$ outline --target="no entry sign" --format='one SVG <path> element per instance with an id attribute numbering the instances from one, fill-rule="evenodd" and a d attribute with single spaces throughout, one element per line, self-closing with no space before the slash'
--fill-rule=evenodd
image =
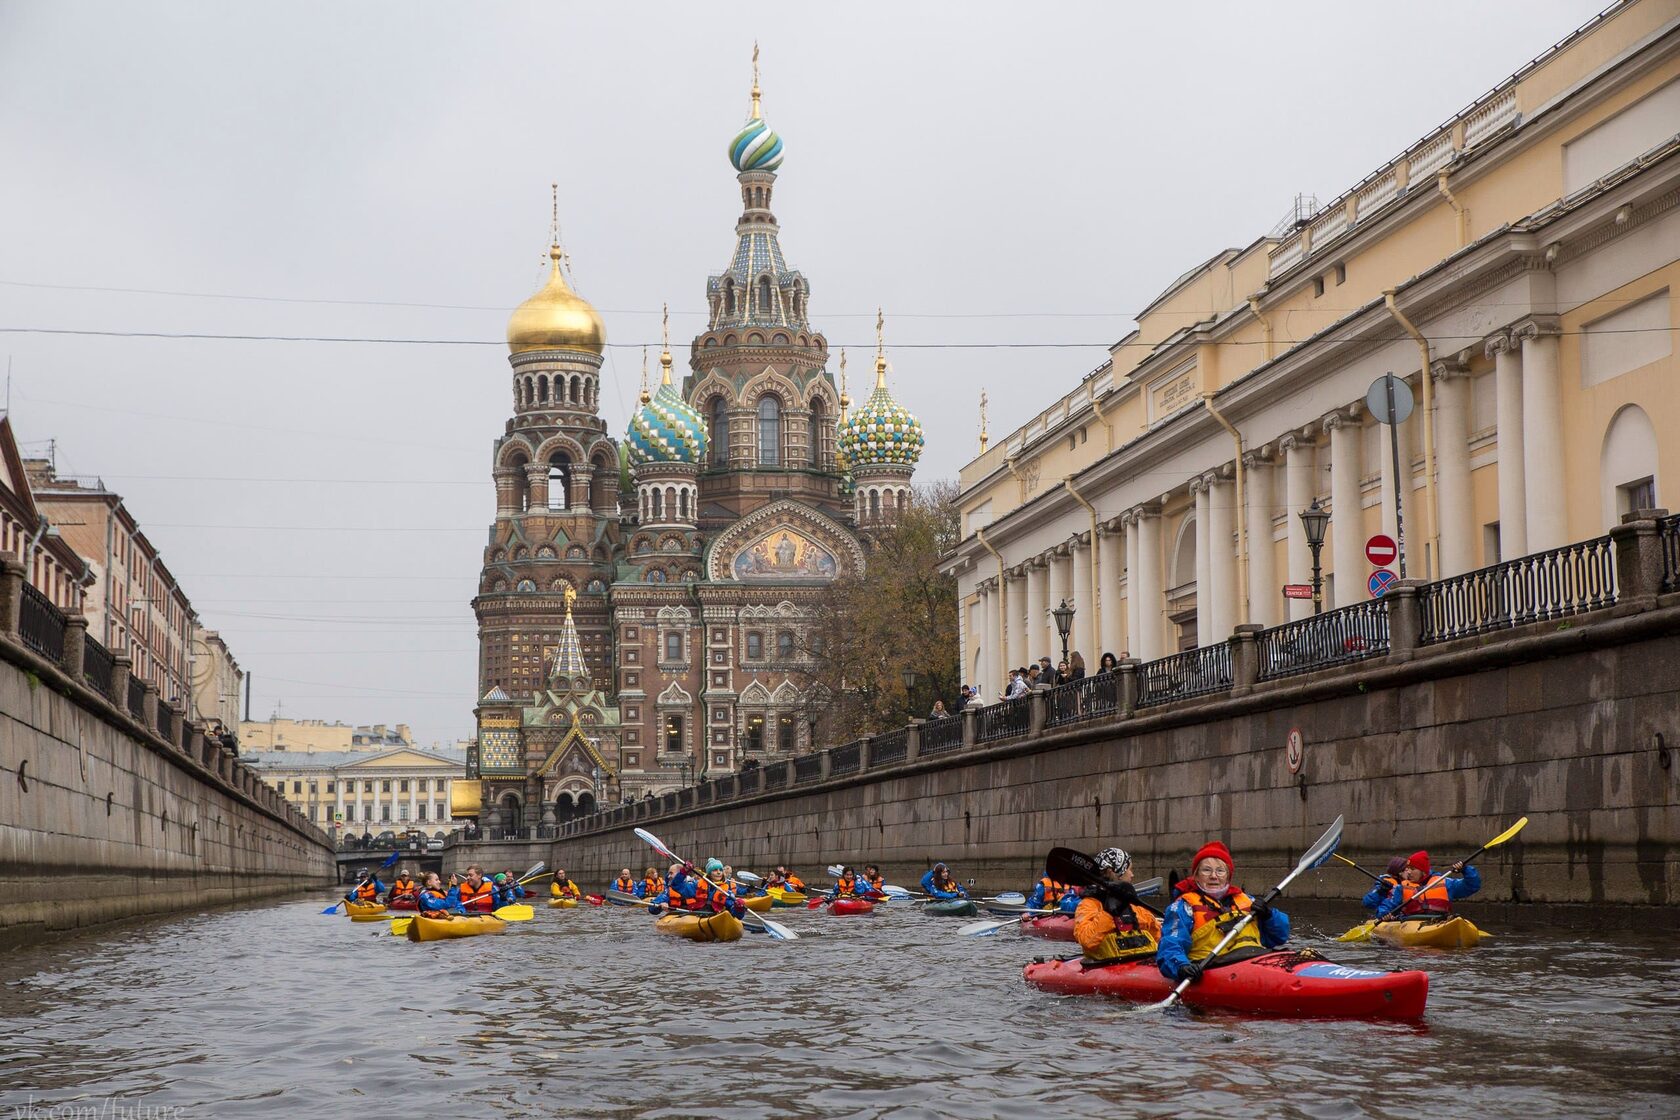
<path id="1" fill-rule="evenodd" d="M 1369 562 L 1376 567 L 1386 567 L 1394 562 L 1398 555 L 1398 548 L 1395 539 L 1385 534 L 1376 534 L 1367 541 L 1365 548 L 1365 554 Z"/>

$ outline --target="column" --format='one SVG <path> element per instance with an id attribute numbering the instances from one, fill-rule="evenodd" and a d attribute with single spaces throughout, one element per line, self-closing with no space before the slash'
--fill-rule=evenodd
<path id="1" fill-rule="evenodd" d="M 409 822 L 412 826 L 418 819 L 417 809 L 418 801 L 417 789 L 422 779 L 412 776 L 409 780 Z"/>
<path id="2" fill-rule="evenodd" d="M 572 510 L 591 510 L 590 491 L 593 469 L 587 465 L 574 464 L 571 469 L 572 495 L 568 504 Z"/>
<path id="3" fill-rule="evenodd" d="M 1127 560 L 1127 634 L 1126 649 L 1119 655 L 1123 659 L 1127 657 L 1138 658 L 1142 643 L 1140 623 L 1143 614 L 1139 607 L 1139 510 L 1128 510 L 1123 519 L 1125 530 L 1125 545 Z"/>
<path id="4" fill-rule="evenodd" d="M 1275 625 L 1282 616 L 1277 604 L 1282 595 L 1276 577 L 1276 564 L 1272 533 L 1273 506 L 1271 452 L 1266 449 L 1245 454 L 1247 508 L 1249 623 L 1265 627 Z"/>
<path id="5" fill-rule="evenodd" d="M 1189 488 L 1194 500 L 1195 510 L 1196 553 L 1195 572 L 1197 591 L 1197 645 L 1204 646 L 1219 640 L 1213 627 L 1214 597 L 1211 550 L 1211 481 L 1206 475 L 1190 479 Z"/>
<path id="6" fill-rule="evenodd" d="M 1024 565 L 1019 575 L 1010 577 L 1007 600 L 1007 637 L 1005 679 L 1009 669 L 1021 667 L 1025 663 L 1027 646 L 1026 629 L 1028 589 L 1028 581 Z"/>
<path id="7" fill-rule="evenodd" d="M 1072 564 L 1070 555 L 1063 555 L 1053 548 L 1047 556 L 1048 584 L 1045 607 L 1045 652 L 1054 664 L 1060 659 L 1061 639 L 1051 612 L 1062 602 L 1077 599 L 1071 578 Z M 1069 554 L 1073 550 L 1071 545 L 1066 546 Z"/>
<path id="8" fill-rule="evenodd" d="M 548 503 L 548 466 L 542 463 L 527 463 L 525 467 L 529 510 L 534 511 L 546 510 Z"/>
<path id="9" fill-rule="evenodd" d="M 1293 433 L 1284 437 L 1280 444 L 1285 454 L 1284 472 L 1286 497 L 1287 565 L 1286 579 L 1279 582 L 1308 583 L 1311 577 L 1311 551 L 1298 513 L 1309 506 L 1314 496 L 1316 447 L 1312 438 Z M 1286 600 L 1289 618 L 1294 621 L 1312 615 L 1311 600 Z"/>
<path id="10" fill-rule="evenodd" d="M 1379 455 L 1381 467 L 1382 531 L 1395 539 L 1401 545 L 1406 575 L 1410 578 L 1420 578 L 1421 572 L 1417 562 L 1421 556 L 1418 542 L 1421 538 L 1419 503 L 1413 501 L 1414 493 L 1408 484 L 1411 478 L 1410 429 L 1414 419 L 1409 419 L 1398 427 L 1380 424 L 1374 425 L 1371 435 L 1380 441 Z M 1393 440 L 1398 440 L 1400 477 L 1395 477 Z M 1403 517 L 1406 527 L 1405 540 L 1401 539 L 1400 521 Z"/>
<path id="11" fill-rule="evenodd" d="M 1522 359 L 1515 340 L 1505 331 L 1487 339 L 1483 350 L 1495 360 L 1496 425 L 1498 453 L 1498 497 L 1500 560 L 1527 554 L 1526 480 L 1524 476 L 1523 375 Z"/>
<path id="12" fill-rule="evenodd" d="M 1117 524 L 1102 528 L 1099 538 L 1101 569 L 1101 648 L 1097 660 L 1103 652 L 1113 653 L 1118 659 L 1125 646 L 1126 637 L 1124 625 L 1123 604 L 1120 587 L 1125 565 L 1124 541 Z M 1095 664 L 1088 653 L 1088 669 L 1094 668 Z"/>
<path id="13" fill-rule="evenodd" d="M 1228 640 L 1236 622 L 1237 581 L 1236 577 L 1235 502 L 1234 483 L 1211 472 L 1204 477 L 1208 492 L 1209 605 L 1209 631 L 1203 645 Z M 1198 602 L 1202 593 L 1198 588 Z"/>
<path id="14" fill-rule="evenodd" d="M 332 775 L 335 794 L 335 818 L 341 818 L 344 811 L 344 782 L 336 774 Z"/>
<path id="15" fill-rule="evenodd" d="M 976 605 L 972 617 L 974 624 L 970 631 L 971 652 L 959 670 L 959 678 L 976 686 L 982 696 L 989 697 L 1001 691 L 1000 678 L 997 671 L 997 652 L 992 634 L 994 628 L 993 617 L 997 609 L 994 593 L 990 591 L 986 583 L 982 583 L 978 590 Z M 973 655 L 974 647 L 978 647 L 979 657 Z"/>
<path id="16" fill-rule="evenodd" d="M 1339 410 L 1324 418 L 1323 425 L 1330 438 L 1331 507 L 1329 572 L 1335 575 L 1333 607 L 1339 608 L 1369 599 L 1363 548 L 1365 538 L 1360 476 L 1363 466 L 1363 427 L 1356 413 Z"/>
<path id="17" fill-rule="evenodd" d="M 374 826 L 366 829 L 376 834 L 382 830 L 376 826 L 380 823 L 382 779 L 374 779 L 372 785 L 372 798 L 368 810 L 366 819 L 374 822 Z"/>
<path id="18" fill-rule="evenodd" d="M 1525 476 L 1527 551 L 1542 552 L 1568 544 L 1559 375 L 1558 339 L 1559 325 L 1556 316 L 1538 316 L 1520 323 L 1511 333 L 1522 344 L 1522 415 L 1524 438 L 1523 472 Z"/>
<path id="19" fill-rule="evenodd" d="M 1136 594 L 1134 601 L 1139 618 L 1139 641 L 1132 651 L 1133 656 L 1145 661 L 1156 659 L 1164 655 L 1163 630 L 1164 577 L 1161 538 L 1161 520 L 1158 506 L 1140 508 L 1138 522 L 1138 567 L 1135 574 Z"/>
<path id="20" fill-rule="evenodd" d="M 1088 543 L 1076 539 L 1070 542 L 1070 548 L 1073 573 L 1071 597 L 1077 608 L 1073 623 L 1071 648 L 1081 653 L 1086 663 L 1087 673 L 1094 671 L 1101 652 L 1095 648 L 1095 629 L 1096 601 L 1092 585 L 1094 541 Z"/>
<path id="21" fill-rule="evenodd" d="M 1051 574 L 1051 564 L 1047 559 L 1039 558 L 1029 563 L 1027 570 L 1026 623 L 1025 657 L 1022 664 L 1027 664 L 1049 654 L 1049 644 L 1046 638 L 1046 629 L 1053 629 L 1048 618 L 1048 603 Z"/>
<path id="22" fill-rule="evenodd" d="M 1474 568 L 1474 515 L 1469 448 L 1469 407 L 1470 385 L 1468 364 L 1457 360 L 1435 362 L 1432 366 L 1436 399 L 1435 436 L 1440 529 L 1439 571 L 1442 577 L 1463 573 Z"/>

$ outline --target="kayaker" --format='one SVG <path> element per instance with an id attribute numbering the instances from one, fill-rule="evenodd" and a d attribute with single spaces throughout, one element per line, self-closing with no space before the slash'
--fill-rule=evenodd
<path id="1" fill-rule="evenodd" d="M 785 865 L 778 865 L 770 881 L 770 885 L 779 887 L 787 891 L 804 892 L 807 885 Z"/>
<path id="2" fill-rule="evenodd" d="M 1452 902 L 1474 895 L 1481 888 L 1481 876 L 1474 866 L 1455 862 L 1438 881 L 1432 876 L 1430 859 L 1426 851 L 1418 851 L 1408 858 L 1399 883 L 1381 903 L 1378 913 L 1382 916 L 1443 918 L 1451 914 Z"/>
<path id="3" fill-rule="evenodd" d="M 581 898 L 582 892 L 576 883 L 570 880 L 567 872 L 563 869 L 556 869 L 551 886 L 551 897 L 576 900 Z"/>
<path id="4" fill-rule="evenodd" d="M 665 880 L 659 874 L 655 867 L 650 866 L 645 869 L 642 879 L 636 883 L 632 893 L 641 898 L 653 898 L 664 890 Z"/>
<path id="5" fill-rule="evenodd" d="M 938 862 L 922 878 L 920 884 L 923 892 L 938 900 L 947 900 L 968 898 L 966 890 L 952 878 L 946 864 Z"/>
<path id="6" fill-rule="evenodd" d="M 1192 876 L 1178 883 L 1179 897 L 1168 907 L 1162 925 L 1157 958 L 1158 968 L 1170 980 L 1199 979 L 1215 947 L 1246 914 L 1254 916 L 1221 954 L 1221 962 L 1229 962 L 1237 952 L 1279 948 L 1289 939 L 1289 920 L 1285 913 L 1245 894 L 1233 881 L 1234 861 L 1225 844 L 1214 840 L 1202 847 L 1191 862 Z"/>
<path id="7" fill-rule="evenodd" d="M 721 911 L 726 909 L 738 919 L 742 918 L 746 912 L 746 905 L 734 894 L 733 885 L 727 877 L 725 866 L 716 858 L 708 860 L 705 881 L 697 891 L 697 899 L 703 897 L 701 893 L 709 888 L 710 897 L 707 904 L 715 911 Z"/>
<path id="8" fill-rule="evenodd" d="M 427 873 L 425 883 L 416 893 L 417 910 L 432 916 L 461 911 L 458 898 L 452 896 L 452 892 L 444 887 L 437 872 Z"/>
<path id="9" fill-rule="evenodd" d="M 1026 906 L 1028 910 L 1043 909 L 1059 909 L 1065 912 L 1072 913 L 1076 911 L 1079 897 L 1076 889 L 1045 876 L 1041 878 L 1027 897 Z M 1119 849 L 1109 849 L 1109 851 L 1119 851 Z"/>
<path id="10" fill-rule="evenodd" d="M 1393 889 L 1401 880 L 1407 861 L 1405 856 L 1395 856 L 1389 861 L 1386 871 L 1365 895 L 1361 903 L 1365 909 L 1374 911 L 1381 907 Z"/>
<path id="11" fill-rule="evenodd" d="M 878 865 L 871 864 L 865 866 L 862 876 L 862 885 L 864 896 L 873 899 L 885 898 L 884 879 Z"/>
<path id="12" fill-rule="evenodd" d="M 859 882 L 857 876 L 850 867 L 843 867 L 840 875 L 836 880 L 834 885 L 825 897 L 830 902 L 840 899 L 854 899 L 858 897 Z"/>
<path id="13" fill-rule="evenodd" d="M 636 885 L 628 868 L 622 868 L 611 889 L 626 894 L 634 894 Z"/>
<path id="14" fill-rule="evenodd" d="M 722 862 L 714 859 L 708 862 L 707 875 L 703 877 L 696 874 L 692 864 L 674 867 L 666 888 L 647 909 L 650 914 L 658 915 L 667 908 L 674 912 L 695 912 L 714 913 L 727 909 L 739 919 L 747 910 L 744 903 L 734 897 L 722 881 Z"/>
<path id="15" fill-rule="evenodd" d="M 376 903 L 381 894 L 385 893 L 385 887 L 375 874 L 371 874 L 367 868 L 360 868 L 357 873 L 358 882 L 344 897 L 346 901 L 354 901 L 364 903 Z"/>
<path id="16" fill-rule="evenodd" d="M 455 887 L 455 893 L 463 907 L 471 911 L 484 912 L 495 908 L 496 902 L 494 885 L 484 877 L 479 866 L 473 865 L 468 868 L 466 877 Z"/>
<path id="17" fill-rule="evenodd" d="M 1131 856 L 1121 848 L 1104 849 L 1096 858 L 1103 881 L 1085 888 L 1075 910 L 1073 935 L 1083 950 L 1083 959 L 1088 965 L 1096 966 L 1140 959 L 1156 953 L 1161 934 L 1161 921 L 1140 903 L 1132 884 L 1133 870 Z"/>
<path id="18" fill-rule="evenodd" d="M 402 869 L 396 876 L 391 886 L 387 902 L 394 901 L 399 898 L 404 898 L 413 896 L 418 886 L 411 873 L 406 869 Z"/>
<path id="19" fill-rule="evenodd" d="M 526 898 L 529 894 L 510 868 L 504 868 L 503 872 L 498 877 L 498 881 L 503 883 L 510 901 Z"/>

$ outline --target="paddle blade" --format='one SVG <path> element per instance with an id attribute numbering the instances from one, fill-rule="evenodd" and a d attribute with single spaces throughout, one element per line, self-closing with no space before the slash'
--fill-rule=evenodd
<path id="1" fill-rule="evenodd" d="M 519 878 L 518 882 L 522 884 L 536 877 L 545 871 L 546 865 L 544 861 L 539 861 Z"/>
<path id="2" fill-rule="evenodd" d="M 394 919 L 390 924 L 390 931 L 393 936 L 401 936 L 405 935 L 413 920 L 413 917 L 405 917 Z"/>
<path id="3" fill-rule="evenodd" d="M 1005 892 L 987 900 L 1008 905 L 1024 905 L 1026 901 L 1026 896 L 1020 892 Z"/>
<path id="4" fill-rule="evenodd" d="M 329 907 L 321 911 L 321 915 L 334 915 L 345 900 L 341 899 Z"/>
<path id="5" fill-rule="evenodd" d="M 644 829 L 638 827 L 633 830 L 634 834 L 652 847 L 667 859 L 677 862 L 684 862 L 656 836 Z"/>
<path id="6" fill-rule="evenodd" d="M 1343 836 L 1344 818 L 1339 814 L 1330 827 L 1302 857 L 1297 866 L 1297 873 L 1317 867 L 1328 861 L 1339 845 Z"/>
<path id="7" fill-rule="evenodd" d="M 826 899 L 822 898 L 812 898 L 807 901 L 806 905 L 806 909 L 811 910 L 816 910 L 826 905 Z"/>
<path id="8" fill-rule="evenodd" d="M 1367 942 L 1371 940 L 1371 932 L 1376 924 L 1375 920 L 1370 920 L 1350 929 L 1336 939 L 1340 942 Z"/>
<path id="9" fill-rule="evenodd" d="M 1071 848 L 1054 847 L 1046 857 L 1045 872 L 1048 877 L 1057 882 L 1086 886 L 1102 881 L 1103 876 L 1094 857 Z"/>
<path id="10" fill-rule="evenodd" d="M 844 873 L 844 866 L 837 864 L 833 865 L 829 865 L 826 869 L 827 874 L 832 878 L 838 878 Z"/>
<path id="11" fill-rule="evenodd" d="M 764 878 L 748 871 L 737 871 L 735 877 L 738 883 L 755 886 L 764 883 Z"/>
<path id="12" fill-rule="evenodd" d="M 890 884 L 885 884 L 882 889 L 885 894 L 892 898 L 905 899 L 912 897 L 912 893 L 906 888 Z"/>
<path id="13" fill-rule="evenodd" d="M 1002 920 L 987 920 L 973 923 L 963 926 L 956 931 L 959 936 L 992 936 L 1005 927 L 1018 924 L 1017 919 L 1011 918 Z"/>
<path id="14" fill-rule="evenodd" d="M 1162 877 L 1155 877 L 1133 885 L 1135 892 L 1140 898 L 1160 893 L 1164 889 L 1165 881 Z"/>
<path id="15" fill-rule="evenodd" d="M 800 935 L 781 924 L 752 911 L 747 911 L 745 915 L 741 920 L 747 928 L 766 933 L 776 940 L 785 941 L 800 940 Z"/>
<path id="16" fill-rule="evenodd" d="M 640 898 L 632 894 L 613 889 L 609 889 L 606 893 L 605 898 L 611 901 L 634 906 L 647 906 L 651 900 Z"/>
<path id="17" fill-rule="evenodd" d="M 1496 847 L 1508 841 L 1521 832 L 1528 822 L 1528 818 L 1524 816 L 1510 828 L 1486 844 L 1483 848 L 1491 848 Z"/>
<path id="18" fill-rule="evenodd" d="M 398 861 L 401 855 L 401 851 L 393 851 L 389 857 L 380 865 L 381 869 L 388 868 Z"/>
<path id="19" fill-rule="evenodd" d="M 590 905 L 599 907 L 605 904 L 606 900 L 602 895 L 591 894 L 586 896 L 586 900 Z"/>
<path id="20" fill-rule="evenodd" d="M 535 914 L 531 905 L 514 903 L 492 911 L 494 916 L 505 921 L 531 921 Z"/>

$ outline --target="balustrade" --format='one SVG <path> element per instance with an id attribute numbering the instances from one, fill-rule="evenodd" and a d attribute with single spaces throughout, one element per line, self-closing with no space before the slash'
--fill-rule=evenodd
<path id="1" fill-rule="evenodd" d="M 1617 597 L 1615 557 L 1610 537 L 1606 536 L 1518 558 L 1432 583 L 1422 591 L 1422 643 L 1431 643 L 1466 637 L 1534 622 L 1557 619 L 1613 605 Z"/>

